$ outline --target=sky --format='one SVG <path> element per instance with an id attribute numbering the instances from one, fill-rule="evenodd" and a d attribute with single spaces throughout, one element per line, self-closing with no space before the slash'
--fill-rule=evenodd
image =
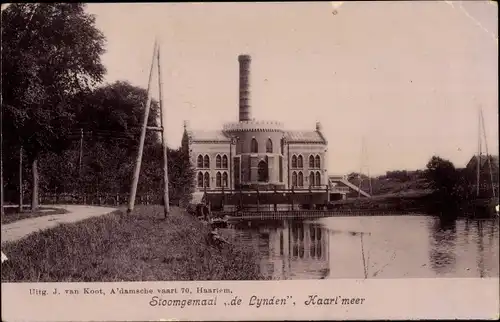
<path id="1" fill-rule="evenodd" d="M 345 2 L 333 15 L 331 2 L 257 3 L 217 3 L 87 4 L 87 10 L 96 16 L 96 25 L 107 37 L 106 53 L 102 58 L 107 70 L 106 83 L 124 79 L 137 86 L 147 87 L 155 36 L 161 44 L 161 66 L 163 99 L 168 144 L 172 147 L 180 146 L 184 120 L 188 121 L 191 129 L 219 130 L 224 123 L 238 120 L 238 54 L 252 55 L 251 78 L 252 116 L 257 119 L 282 121 L 287 129 L 314 130 L 316 121 L 320 121 L 329 144 L 329 174 L 342 174 L 359 170 L 374 175 L 390 170 L 411 170 L 424 168 L 431 156 L 438 155 L 451 161 L 460 168 L 478 151 L 478 108 L 482 108 L 485 120 L 486 140 L 490 153 L 498 154 L 498 9 L 496 3 L 485 1 L 454 2 L 447 1 L 381 2 Z M 153 97 L 158 98 L 158 79 L 154 76 Z"/>

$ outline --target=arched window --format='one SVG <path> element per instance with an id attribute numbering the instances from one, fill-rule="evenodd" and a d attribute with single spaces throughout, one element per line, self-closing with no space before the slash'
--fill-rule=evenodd
<path id="1" fill-rule="evenodd" d="M 224 172 L 222 177 L 223 185 L 224 187 L 228 187 L 228 174 L 225 172 Z"/>
<path id="2" fill-rule="evenodd" d="M 292 186 L 295 187 L 297 186 L 297 173 L 294 171 L 292 174 Z"/>
<path id="3" fill-rule="evenodd" d="M 292 168 L 297 168 L 297 157 L 298 156 L 294 155 L 292 157 Z"/>
<path id="4" fill-rule="evenodd" d="M 309 157 L 309 168 L 314 168 L 314 157 L 315 156 L 311 155 Z"/>
<path id="5" fill-rule="evenodd" d="M 310 172 L 309 180 L 309 184 L 310 186 L 314 186 L 315 184 L 315 179 L 314 172 Z"/>
<path id="6" fill-rule="evenodd" d="M 206 188 L 210 187 L 210 176 L 208 172 L 205 172 L 204 177 L 204 187 L 208 187 Z"/>
<path id="7" fill-rule="evenodd" d="M 273 153 L 273 144 L 271 139 L 269 137 L 266 143 L 266 153 Z"/>
<path id="8" fill-rule="evenodd" d="M 199 168 L 203 168 L 203 157 L 202 155 L 198 155 L 197 160 L 197 167 Z"/>
<path id="9" fill-rule="evenodd" d="M 201 188 L 203 187 L 203 173 L 201 172 L 199 172 L 197 176 L 197 186 Z"/>
<path id="10" fill-rule="evenodd" d="M 302 155 L 299 155 L 297 159 L 297 167 L 299 168 L 303 168 L 303 159 Z"/>
<path id="11" fill-rule="evenodd" d="M 225 154 L 222 158 L 222 168 L 227 169 L 228 167 L 228 158 Z"/>
<path id="12" fill-rule="evenodd" d="M 258 153 L 258 143 L 256 139 L 254 138 L 252 138 L 251 143 L 251 153 Z"/>
<path id="13" fill-rule="evenodd" d="M 258 181 L 261 182 L 267 182 L 268 180 L 268 167 L 266 162 L 264 161 L 260 161 L 258 165 Z"/>
<path id="14" fill-rule="evenodd" d="M 303 173 L 300 171 L 299 170 L 298 177 L 298 185 L 299 187 L 303 187 L 304 186 L 304 182 Z"/>
<path id="15" fill-rule="evenodd" d="M 220 155 L 217 155 L 216 158 L 216 168 L 219 169 L 222 167 L 222 159 Z"/>
<path id="16" fill-rule="evenodd" d="M 321 160 L 319 155 L 316 155 L 315 160 L 315 168 L 321 168 Z"/>
<path id="17" fill-rule="evenodd" d="M 317 174 L 316 175 L 315 182 L 316 186 L 320 186 L 321 184 L 321 175 L 319 171 L 315 173 Z"/>
<path id="18" fill-rule="evenodd" d="M 203 167 L 206 168 L 210 168 L 210 159 L 208 155 L 205 155 L 203 159 Z"/>
<path id="19" fill-rule="evenodd" d="M 220 172 L 217 172 L 216 177 L 216 187 L 221 187 L 222 185 L 222 177 Z"/>

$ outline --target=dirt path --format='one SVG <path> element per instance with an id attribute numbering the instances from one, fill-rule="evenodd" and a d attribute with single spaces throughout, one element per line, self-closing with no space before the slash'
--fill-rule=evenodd
<path id="1" fill-rule="evenodd" d="M 43 216 L 34 218 L 24 219 L 8 224 L 2 225 L 1 230 L 1 243 L 15 241 L 24 237 L 34 232 L 51 228 L 63 223 L 71 223 L 83 220 L 92 217 L 104 215 L 116 210 L 117 208 L 92 206 L 74 205 L 51 205 L 50 208 L 65 209 L 70 213 Z"/>

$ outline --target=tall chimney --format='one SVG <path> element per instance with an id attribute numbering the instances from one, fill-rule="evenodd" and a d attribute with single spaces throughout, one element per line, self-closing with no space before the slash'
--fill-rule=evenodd
<path id="1" fill-rule="evenodd" d="M 249 121 L 251 118 L 251 110 L 250 87 L 250 71 L 251 57 L 248 55 L 238 55 L 239 67 L 239 121 Z"/>

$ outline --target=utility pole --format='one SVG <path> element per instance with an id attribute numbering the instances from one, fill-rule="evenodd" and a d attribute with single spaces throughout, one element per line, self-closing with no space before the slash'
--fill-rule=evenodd
<path id="1" fill-rule="evenodd" d="M 143 152 L 146 133 L 148 120 L 149 116 L 150 108 L 152 98 L 151 87 L 155 58 L 157 58 L 157 42 L 155 41 L 154 45 L 152 61 L 150 69 L 148 85 L 147 90 L 147 99 L 143 116 L 142 125 L 137 155 L 136 162 L 131 185 L 128 206 L 127 212 L 131 213 L 134 208 L 136 196 L 138 182 L 139 178 Z M 149 127 L 149 129 L 158 130 L 158 128 L 153 128 Z"/>
<path id="2" fill-rule="evenodd" d="M 476 171 L 477 171 L 476 175 L 477 179 L 476 190 L 476 196 L 479 196 L 480 192 L 480 176 L 481 158 L 481 154 L 482 150 L 481 143 L 481 119 L 479 109 L 478 114 L 478 147 L 477 164 Z"/>
<path id="3" fill-rule="evenodd" d="M 163 105 L 162 85 L 161 68 L 161 61 L 160 48 L 158 45 L 157 52 L 157 64 L 158 74 L 159 96 L 160 122 L 161 134 L 161 139 L 163 152 L 164 174 L 164 183 L 163 181 L 164 189 L 164 197 L 163 195 L 164 203 L 164 214 L 165 218 L 168 216 L 170 211 L 169 206 L 169 191 L 168 166 L 168 149 L 167 145 L 166 136 L 165 125 L 163 117 L 166 113 L 164 112 Z"/>
<path id="4" fill-rule="evenodd" d="M 359 176 L 358 193 L 358 198 L 362 197 L 361 196 L 361 189 L 362 183 L 364 180 L 362 176 L 363 175 L 363 171 L 366 169 L 369 182 L 370 197 L 372 194 L 372 185 L 369 168 L 368 163 L 368 154 L 367 152 L 365 139 L 363 136 L 362 141 L 361 157 L 360 168 Z"/>
<path id="5" fill-rule="evenodd" d="M 2 96 L 0 92 L 0 213 L 3 217 L 4 213 L 4 193 L 3 174 L 3 107 L 3 94 Z"/>
<path id="6" fill-rule="evenodd" d="M 78 170 L 79 176 L 79 180 L 81 177 L 82 162 L 83 154 L 83 128 L 81 128 L 80 131 L 80 140 L 79 163 L 79 172 Z"/>
<path id="7" fill-rule="evenodd" d="M 490 174 L 490 182 L 492 186 L 492 196 L 496 198 L 496 192 L 494 183 L 494 179 L 492 166 L 491 161 L 491 157 L 489 154 L 487 140 L 485 128 L 484 118 L 483 113 L 481 108 L 480 111 L 481 125 L 484 142 L 486 155 Z"/>
<path id="8" fill-rule="evenodd" d="M 20 214 L 23 210 L 23 148 L 21 145 L 19 153 L 19 212 Z"/>

